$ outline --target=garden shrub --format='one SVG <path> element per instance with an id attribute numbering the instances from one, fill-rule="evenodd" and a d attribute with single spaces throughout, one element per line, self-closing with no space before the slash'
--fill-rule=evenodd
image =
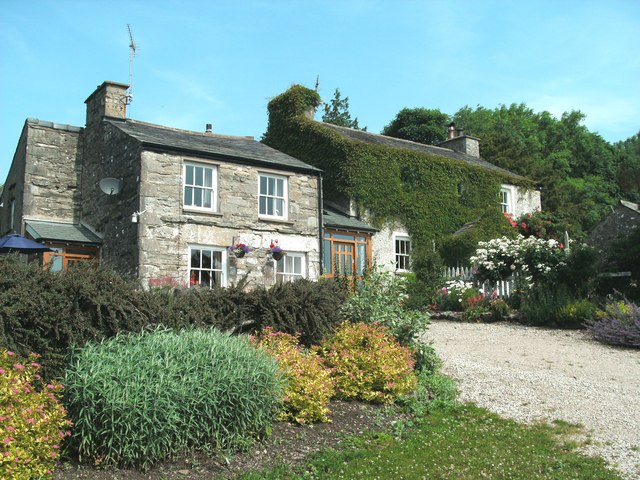
<path id="1" fill-rule="evenodd" d="M 257 331 L 266 327 L 271 327 L 275 330 L 291 334 L 299 334 L 300 342 L 306 346 L 310 346 L 321 342 L 323 338 L 343 321 L 341 308 L 347 297 L 348 292 L 337 281 L 330 279 L 323 279 L 317 282 L 304 280 L 276 285 L 268 289 L 262 287 L 246 294 L 251 298 L 253 303 L 255 323 L 251 325 L 251 331 Z"/>
<path id="2" fill-rule="evenodd" d="M 489 311 L 491 315 L 491 319 L 494 321 L 498 321 L 506 319 L 511 313 L 511 309 L 508 303 L 504 300 L 500 298 L 494 298 L 489 301 Z"/>
<path id="3" fill-rule="evenodd" d="M 399 398 L 398 403 L 403 406 L 411 413 L 419 418 L 437 408 L 442 408 L 444 409 L 452 407 L 456 404 L 458 394 L 456 384 L 454 380 L 438 371 L 431 373 L 424 371 L 417 374 L 417 383 L 414 391 L 409 394 Z"/>
<path id="4" fill-rule="evenodd" d="M 586 322 L 588 331 L 596 340 L 609 344 L 640 348 L 640 307 L 636 304 L 627 300 L 622 301 L 610 302 L 605 305 L 603 310 L 597 312 L 596 318 Z"/>
<path id="5" fill-rule="evenodd" d="M 3 256 L 0 260 L 0 345 L 22 355 L 28 355 L 32 350 L 41 354 L 42 374 L 46 379 L 59 378 L 63 375 L 66 354 L 72 344 L 82 345 L 89 340 L 98 340 L 125 331 L 140 330 L 143 326 L 155 323 L 164 316 L 158 306 L 149 300 L 145 294 L 136 290 L 135 284 L 106 267 L 78 266 L 62 272 L 50 272 L 34 262 L 26 264 L 16 256 Z"/>
<path id="6" fill-rule="evenodd" d="M 45 478 L 50 476 L 59 458 L 61 444 L 70 433 L 68 429 L 71 424 L 62 405 L 58 399 L 62 386 L 56 382 L 42 384 L 39 372 L 40 366 L 37 362 L 38 356 L 32 353 L 28 358 L 22 358 L 10 351 L 0 349 L 0 442 L 0 478 L 13 479 Z"/>
<path id="7" fill-rule="evenodd" d="M 478 289 L 473 286 L 473 284 L 462 279 L 454 279 L 446 282 L 444 287 L 438 289 L 433 300 L 433 308 L 439 311 L 464 311 L 466 306 L 468 306 L 469 299 L 476 298 L 480 293 Z"/>
<path id="8" fill-rule="evenodd" d="M 423 369 L 422 360 L 427 361 L 430 354 L 428 346 L 421 341 L 420 337 L 427 329 L 430 317 L 427 312 L 408 308 L 406 304 L 408 297 L 407 288 L 408 282 L 406 277 L 378 271 L 374 269 L 368 273 L 360 283 L 354 294 L 350 296 L 343 305 L 342 310 L 344 317 L 352 322 L 375 323 L 388 328 L 390 332 L 401 345 L 415 352 L 416 369 Z"/>
<path id="9" fill-rule="evenodd" d="M 65 402 L 75 426 L 70 445 L 80 460 L 99 464 L 146 468 L 163 458 L 190 450 L 233 450 L 246 448 L 258 437 L 267 434 L 280 407 L 283 385 L 275 360 L 252 346 L 246 337 L 236 337 L 211 329 L 191 329 L 178 332 L 160 329 L 134 334 L 120 335 L 100 343 L 91 342 L 74 352 L 73 361 L 65 376 Z"/>
<path id="10" fill-rule="evenodd" d="M 437 286 L 444 283 L 443 275 L 444 269 L 444 264 L 440 255 L 431 248 L 426 248 L 418 246 L 415 250 L 415 255 L 412 259 L 412 269 L 413 273 L 407 274 L 408 283 L 407 288 L 408 298 L 406 304 L 407 308 L 424 310 L 430 307 L 431 301 L 436 292 Z"/>
<path id="11" fill-rule="evenodd" d="M 140 292 L 145 296 L 153 298 L 163 315 L 162 320 L 156 323 L 175 329 L 194 327 L 214 327 L 220 330 L 227 331 L 240 330 L 241 326 L 253 323 L 255 316 L 253 301 L 243 289 L 243 284 L 224 288 L 208 288 L 200 287 L 185 289 L 152 289 L 147 292 Z"/>
<path id="12" fill-rule="evenodd" d="M 340 307 L 348 294 L 333 281 L 310 282 L 305 280 L 267 289 L 263 287 L 247 292 L 242 284 L 230 288 L 206 289 L 202 288 L 182 289 L 154 288 L 149 291 L 141 291 L 133 280 L 125 278 L 107 267 L 80 266 L 61 272 L 50 272 L 34 262 L 26 264 L 16 255 L 0 256 L 0 346 L 26 356 L 33 350 L 41 354 L 42 376 L 49 379 L 62 377 L 67 354 L 72 345 L 82 346 L 88 341 L 109 338 L 121 332 L 136 332 L 145 327 L 160 325 L 176 329 L 192 326 L 214 326 L 219 329 L 237 332 L 258 330 L 266 325 L 292 334 L 299 331 L 301 340 L 307 345 L 320 342 L 323 336 L 342 321 Z"/>
<path id="13" fill-rule="evenodd" d="M 545 285 L 534 285 L 527 293 L 522 301 L 521 312 L 528 324 L 536 326 L 542 326 L 576 328 L 576 326 L 571 318 L 568 319 L 571 322 L 566 326 L 563 321 L 568 320 L 559 313 L 573 301 L 573 294 L 564 286 L 558 286 L 551 288 Z"/>
<path id="14" fill-rule="evenodd" d="M 322 359 L 314 351 L 303 350 L 297 337 L 281 332 L 274 332 L 272 328 L 267 327 L 252 338 L 252 342 L 259 348 L 275 358 L 286 380 L 286 385 L 284 393 L 284 407 L 279 420 L 292 420 L 301 424 L 317 422 L 330 422 L 328 405 L 335 392 L 333 379 L 330 372 L 324 365 Z"/>
<path id="15" fill-rule="evenodd" d="M 582 328 L 586 322 L 594 317 L 597 309 L 596 305 L 589 300 L 585 299 L 578 299 L 570 302 L 560 308 L 556 315 L 560 325 L 567 328 Z"/>
<path id="16" fill-rule="evenodd" d="M 409 350 L 398 343 L 387 327 L 362 323 L 354 323 L 345 322 L 321 344 L 318 351 L 325 359 L 325 363 L 331 370 L 336 383 L 336 395 L 345 400 L 356 399 L 378 403 L 391 403 L 396 398 L 413 390 L 417 379 L 413 373 L 414 361 Z"/>
<path id="17" fill-rule="evenodd" d="M 428 344 L 422 341 L 414 343 L 409 349 L 413 356 L 415 362 L 414 369 L 417 373 L 424 372 L 433 374 L 439 370 L 442 364 L 441 360 L 432 344 Z"/>

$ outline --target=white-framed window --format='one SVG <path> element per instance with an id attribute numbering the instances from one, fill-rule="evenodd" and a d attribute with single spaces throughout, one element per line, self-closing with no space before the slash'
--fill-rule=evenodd
<path id="1" fill-rule="evenodd" d="M 217 212 L 217 167 L 214 165 L 208 165 L 193 163 L 185 163 L 183 169 L 183 184 L 184 188 L 183 197 L 184 208 Z"/>
<path id="2" fill-rule="evenodd" d="M 263 173 L 259 175 L 259 217 L 279 219 L 286 219 L 288 207 L 288 181 L 287 177 L 280 176 Z"/>
<path id="3" fill-rule="evenodd" d="M 306 278 L 306 256 L 304 253 L 289 252 L 279 260 L 276 263 L 276 283 L 292 282 L 301 279 Z"/>
<path id="4" fill-rule="evenodd" d="M 394 236 L 394 248 L 396 271 L 410 271 L 410 264 L 411 242 L 409 236 Z"/>
<path id="5" fill-rule="evenodd" d="M 227 280 L 227 248 L 204 246 L 191 246 L 189 249 L 189 287 L 200 286 L 209 288 L 218 287 L 225 287 Z"/>
<path id="6" fill-rule="evenodd" d="M 512 213 L 511 193 L 511 189 L 503 187 L 500 191 L 500 201 L 501 209 L 502 213 Z"/>

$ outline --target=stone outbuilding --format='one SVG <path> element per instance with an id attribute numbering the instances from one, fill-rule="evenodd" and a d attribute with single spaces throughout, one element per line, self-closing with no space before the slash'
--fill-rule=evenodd
<path id="1" fill-rule="evenodd" d="M 611 212 L 592 229 L 587 238 L 587 243 L 595 248 L 601 253 L 607 253 L 612 245 L 616 242 L 624 239 L 633 233 L 636 229 L 640 228 L 640 208 L 638 204 L 624 200 L 620 200 L 616 206 L 611 208 Z"/>
<path id="2" fill-rule="evenodd" d="M 209 126 L 202 132 L 185 131 L 126 118 L 128 85 L 106 81 L 86 99 L 87 118 L 85 128 L 27 119 L 0 200 L 0 236 L 12 231 L 23 234 L 52 248 L 55 252 L 44 254 L 43 261 L 56 269 L 65 268 L 74 262 L 98 260 L 138 279 L 142 286 L 228 286 L 246 278 L 250 285 L 267 285 L 299 278 L 316 279 L 321 274 L 322 222 L 321 170 L 248 137 L 226 136 L 211 133 Z M 281 248 L 287 254 L 278 261 L 271 249 L 272 245 Z"/>

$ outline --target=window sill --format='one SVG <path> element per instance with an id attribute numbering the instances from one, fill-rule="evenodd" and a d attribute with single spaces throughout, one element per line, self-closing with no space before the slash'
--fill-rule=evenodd
<path id="1" fill-rule="evenodd" d="M 188 207 L 183 207 L 182 211 L 184 214 L 197 215 L 206 215 L 211 216 L 222 217 L 223 215 L 222 213 L 215 211 L 204 210 L 187 208 Z"/>
<path id="2" fill-rule="evenodd" d="M 263 222 L 274 223 L 283 224 L 293 226 L 294 222 L 288 220 L 269 217 L 258 216 L 258 220 Z"/>

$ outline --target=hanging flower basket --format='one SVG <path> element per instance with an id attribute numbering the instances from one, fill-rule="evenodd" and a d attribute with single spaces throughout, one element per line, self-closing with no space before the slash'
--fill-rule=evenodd
<path id="1" fill-rule="evenodd" d="M 278 245 L 278 241 L 276 240 L 271 242 L 270 247 L 271 255 L 274 260 L 278 261 L 283 258 L 283 256 L 287 254 Z"/>
<path id="2" fill-rule="evenodd" d="M 230 251 L 235 257 L 240 258 L 244 257 L 245 255 L 246 254 L 250 252 L 250 247 L 247 245 L 243 243 L 237 243 L 228 248 Z"/>

